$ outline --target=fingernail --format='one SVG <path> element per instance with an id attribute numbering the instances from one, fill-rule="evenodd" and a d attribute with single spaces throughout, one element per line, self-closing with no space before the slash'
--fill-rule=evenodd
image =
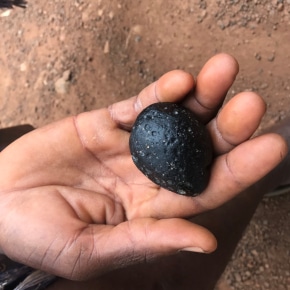
<path id="1" fill-rule="evenodd" d="M 202 249 L 198 247 L 186 247 L 188 248 L 184 248 L 179 251 L 197 252 L 200 253 L 204 253 L 206 252 Z"/>

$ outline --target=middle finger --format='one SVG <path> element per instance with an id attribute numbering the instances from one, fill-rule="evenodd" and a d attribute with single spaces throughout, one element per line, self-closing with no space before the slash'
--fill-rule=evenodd
<path id="1" fill-rule="evenodd" d="M 238 62 L 232 56 L 222 53 L 214 56 L 206 62 L 197 77 L 195 89 L 190 93 L 182 104 L 192 110 L 199 118 L 203 123 L 207 123 L 214 117 L 221 106 L 227 93 L 227 92 L 233 83 L 239 70 Z"/>

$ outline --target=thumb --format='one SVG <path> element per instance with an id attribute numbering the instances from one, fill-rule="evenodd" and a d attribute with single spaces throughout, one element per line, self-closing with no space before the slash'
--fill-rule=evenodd
<path id="1" fill-rule="evenodd" d="M 88 270 L 81 273 L 74 273 L 75 279 L 87 279 L 91 275 L 100 274 L 117 268 L 121 268 L 133 264 L 150 261 L 158 257 L 173 254 L 179 251 L 210 252 L 216 250 L 216 239 L 209 231 L 202 227 L 182 219 L 170 219 L 158 220 L 150 218 L 143 218 L 122 223 L 116 226 L 105 226 L 95 225 L 95 237 L 91 240 L 95 241 L 95 245 L 89 259 L 86 260 L 86 267 L 81 268 Z"/>

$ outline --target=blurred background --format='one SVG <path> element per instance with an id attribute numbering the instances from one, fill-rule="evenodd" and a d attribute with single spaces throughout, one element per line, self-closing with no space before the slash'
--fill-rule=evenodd
<path id="1" fill-rule="evenodd" d="M 1 39 L 0 44 L 0 128 L 27 123 L 37 127 L 70 115 L 102 107 L 137 94 L 141 89 L 168 71 L 177 68 L 186 70 L 196 76 L 207 59 L 219 52 L 231 53 L 240 63 L 240 71 L 235 84 L 229 91 L 227 100 L 240 91 L 254 91 L 260 94 L 267 103 L 268 111 L 259 130 L 279 122 L 290 114 L 290 0 L 167 0 L 124 0 L 120 1 L 90 0 L 46 0 L 32 1 L 28 0 L 26 8 L 12 5 L 12 9 L 0 8 Z M 236 251 L 217 288 L 221 290 L 244 289 L 259 289 L 290 290 L 290 193 L 280 197 L 264 198 Z"/>

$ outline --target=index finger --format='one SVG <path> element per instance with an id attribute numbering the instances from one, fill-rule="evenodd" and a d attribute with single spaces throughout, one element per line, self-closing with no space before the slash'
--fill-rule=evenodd
<path id="1" fill-rule="evenodd" d="M 195 84 L 194 77 L 190 74 L 180 70 L 175 70 L 169 72 L 165 74 L 158 80 L 149 85 L 141 91 L 138 95 L 123 101 L 118 102 L 108 107 L 110 113 L 112 118 L 121 128 L 129 130 L 131 129 L 136 119 L 140 112 L 148 106 L 154 103 L 161 102 L 178 102 L 182 100 L 193 88 Z"/>

